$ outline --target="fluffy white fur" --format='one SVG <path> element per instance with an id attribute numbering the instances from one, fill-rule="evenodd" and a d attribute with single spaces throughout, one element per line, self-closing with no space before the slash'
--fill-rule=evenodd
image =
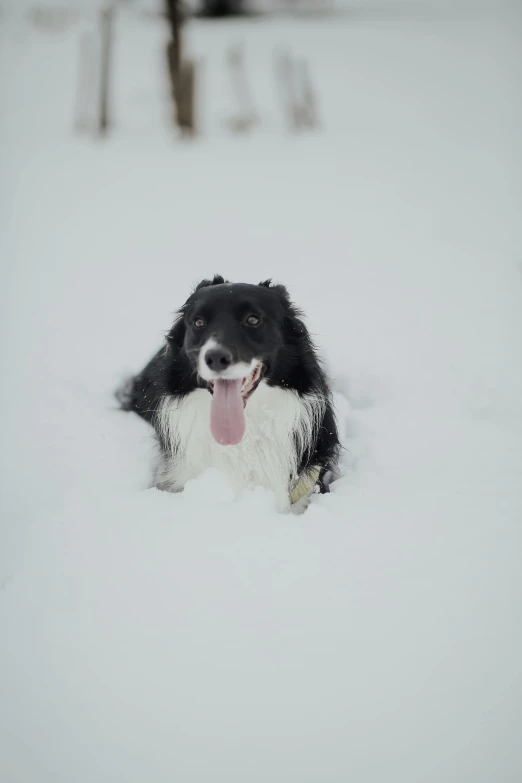
<path id="1" fill-rule="evenodd" d="M 195 478 L 209 467 L 214 467 L 228 475 L 236 490 L 261 486 L 274 491 L 280 511 L 289 508 L 290 494 L 298 480 L 297 471 L 302 455 L 314 440 L 324 412 L 325 401 L 313 396 L 300 396 L 294 391 L 269 386 L 262 382 L 247 403 L 245 410 L 246 430 L 241 442 L 234 446 L 222 446 L 215 441 L 210 430 L 211 395 L 206 389 L 198 389 L 181 399 L 170 396 L 164 399 L 158 411 L 158 423 L 165 441 L 170 444 L 170 455 L 164 458 L 159 470 L 158 485 L 173 492 L 182 490 L 187 480 Z"/>

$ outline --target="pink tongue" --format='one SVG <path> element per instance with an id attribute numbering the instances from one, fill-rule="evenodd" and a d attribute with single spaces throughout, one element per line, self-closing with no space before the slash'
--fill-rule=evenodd
<path id="1" fill-rule="evenodd" d="M 239 443 L 244 435 L 245 427 L 244 406 L 241 391 L 242 380 L 218 380 L 214 381 L 214 386 L 211 407 L 211 432 L 216 441 L 222 445 L 235 445 Z"/>

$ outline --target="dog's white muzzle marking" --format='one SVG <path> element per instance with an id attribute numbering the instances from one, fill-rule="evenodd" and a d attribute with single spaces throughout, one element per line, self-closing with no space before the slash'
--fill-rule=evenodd
<path id="1" fill-rule="evenodd" d="M 218 349 L 222 347 L 214 338 L 211 338 L 200 348 L 198 360 L 198 373 L 201 378 L 207 382 L 216 380 L 217 378 L 225 380 L 236 380 L 249 377 L 254 371 L 259 362 L 257 358 L 248 363 L 244 362 L 239 362 L 232 364 L 224 370 L 217 372 L 211 369 L 206 362 L 206 355 L 209 350 Z"/>

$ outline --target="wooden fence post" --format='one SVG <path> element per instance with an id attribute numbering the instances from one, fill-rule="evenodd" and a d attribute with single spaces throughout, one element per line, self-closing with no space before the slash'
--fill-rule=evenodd
<path id="1" fill-rule="evenodd" d="M 167 62 L 171 88 L 171 95 L 173 103 L 175 122 L 183 135 L 193 135 L 195 131 L 195 103 L 196 71 L 194 61 L 183 59 L 182 31 L 183 17 L 180 0 L 165 0 L 167 18 L 170 26 L 171 38 L 167 45 Z"/>
<path id="2" fill-rule="evenodd" d="M 100 87 L 99 120 L 98 129 L 100 136 L 107 136 L 111 122 L 110 109 L 110 95 L 112 60 L 113 34 L 114 10 L 114 6 L 109 6 L 100 10 L 100 41 L 101 45 L 100 66 Z"/>

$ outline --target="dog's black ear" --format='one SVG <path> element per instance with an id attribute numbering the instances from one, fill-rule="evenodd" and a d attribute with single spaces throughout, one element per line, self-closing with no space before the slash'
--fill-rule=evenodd
<path id="1" fill-rule="evenodd" d="M 279 296 L 285 305 L 292 307 L 290 300 L 289 294 L 285 286 L 281 284 L 273 284 L 272 279 L 266 279 L 268 280 L 262 281 L 257 285 L 262 287 L 269 288 L 273 292 L 279 295 Z"/>
<path id="2" fill-rule="evenodd" d="M 167 344 L 172 348 L 181 349 L 185 338 L 186 329 L 183 314 L 180 314 L 171 329 L 166 336 Z"/>
<path id="3" fill-rule="evenodd" d="M 309 339 L 309 334 L 306 326 L 300 316 L 302 314 L 291 306 L 289 310 L 285 315 L 284 322 L 284 328 L 287 335 L 295 340 Z"/>
<path id="4" fill-rule="evenodd" d="M 296 340 L 309 339 L 309 333 L 302 319 L 304 315 L 291 301 L 288 291 L 285 286 L 280 284 L 274 285 L 269 285 L 270 290 L 277 294 L 283 309 L 284 315 L 284 328 L 288 338 L 293 341 Z"/>
<path id="5" fill-rule="evenodd" d="M 226 283 L 227 281 L 220 275 L 214 275 L 213 280 L 206 279 L 202 280 L 195 288 L 195 292 L 203 288 Z"/>

